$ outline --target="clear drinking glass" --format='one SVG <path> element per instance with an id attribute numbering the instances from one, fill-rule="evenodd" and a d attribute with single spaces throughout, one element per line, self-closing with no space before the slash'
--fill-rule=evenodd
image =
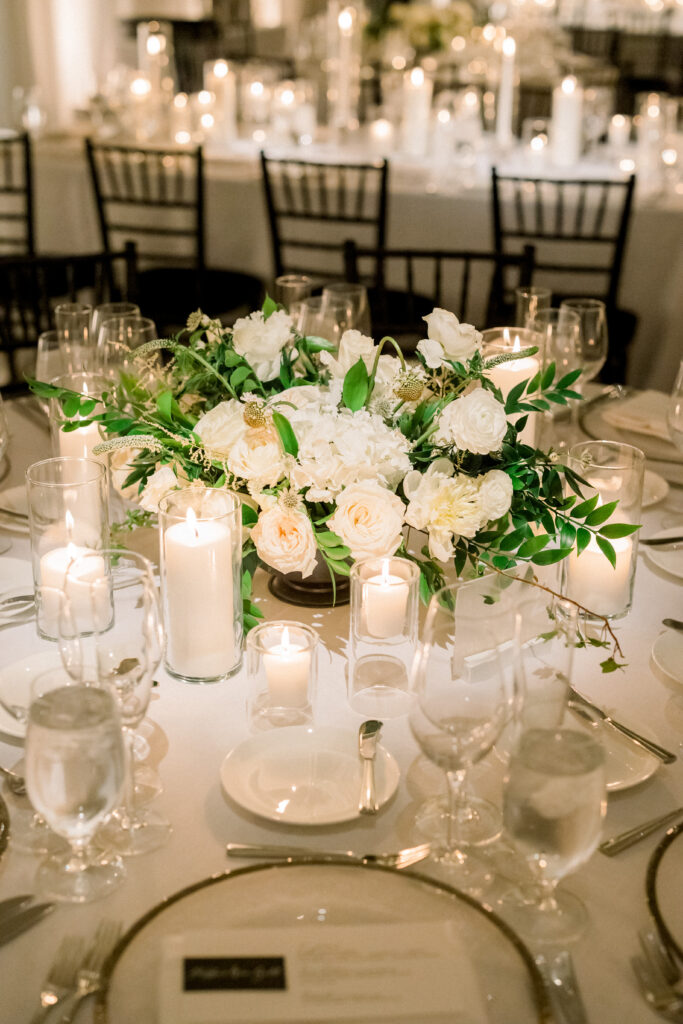
<path id="1" fill-rule="evenodd" d="M 137 315 L 126 315 L 107 318 L 101 322 L 97 342 L 97 361 L 100 372 L 110 378 L 116 379 L 121 372 L 134 372 L 140 377 L 143 367 L 132 368 L 135 350 L 144 344 L 157 338 L 158 334 L 155 324 L 151 319 Z M 148 356 L 147 364 L 150 368 L 159 364 L 161 356 L 157 351 Z"/>
<path id="2" fill-rule="evenodd" d="M 74 373 L 96 369 L 95 362 L 95 340 L 91 328 L 92 306 L 83 303 L 71 302 L 57 305 L 54 313 L 55 325 L 60 341 L 66 371 Z"/>
<path id="3" fill-rule="evenodd" d="M 72 430 L 63 430 L 66 420 L 60 399 L 51 398 L 48 403 L 48 411 L 52 441 L 52 449 L 55 456 L 83 458 L 92 458 L 107 465 L 107 456 L 93 456 L 93 448 L 103 440 L 99 422 L 84 422 L 84 425 Z M 91 416 L 102 412 L 103 408 L 99 401 L 104 393 L 110 386 L 106 378 L 100 374 L 89 373 L 69 373 L 56 376 L 52 381 L 55 385 L 75 392 L 87 398 L 91 398 L 95 404 L 88 415 L 79 414 L 78 422 L 89 421 Z"/>
<path id="4" fill-rule="evenodd" d="M 568 308 L 547 308 L 538 312 L 527 325 L 530 329 L 543 336 L 543 344 L 544 366 L 548 365 L 553 361 L 556 365 L 558 378 L 582 365 L 580 334 L 581 321 L 578 313 Z"/>
<path id="5" fill-rule="evenodd" d="M 56 670 L 42 675 L 34 681 L 26 735 L 25 758 L 27 791 L 33 805 L 56 833 L 68 841 L 70 849 L 66 854 L 50 856 L 39 868 L 36 881 L 42 893 L 51 898 L 67 902 L 83 903 L 105 896 L 123 881 L 124 869 L 118 858 L 98 855 L 88 848 L 94 834 L 119 801 L 124 784 L 125 760 L 119 713 L 112 695 L 104 688 L 73 682 L 64 670 Z"/>
<path id="6" fill-rule="evenodd" d="M 580 329 L 579 333 L 582 371 L 582 375 L 577 384 L 592 380 L 598 375 L 606 360 L 608 352 L 608 328 L 605 302 L 591 298 L 571 298 L 561 301 L 560 310 L 566 309 L 578 313 L 580 320 Z"/>
<path id="7" fill-rule="evenodd" d="M 504 793 L 504 818 L 506 833 L 531 870 L 537 884 L 516 889 L 502 898 L 501 910 L 508 921 L 531 943 L 563 945 L 579 937 L 587 922 L 587 910 L 578 897 L 566 892 L 555 892 L 559 881 L 588 861 L 598 845 L 606 806 L 605 755 L 600 740 L 600 726 L 583 707 L 569 702 L 560 724 L 550 727 L 533 727 L 523 730 L 509 764 Z"/>
<path id="8" fill-rule="evenodd" d="M 311 278 L 302 274 L 289 274 L 278 276 L 274 281 L 274 299 L 292 313 L 292 306 L 311 295 L 313 282 Z"/>
<path id="9" fill-rule="evenodd" d="M 682 359 L 679 369 L 671 394 L 667 411 L 667 422 L 671 436 L 672 441 L 679 451 L 683 452 L 683 361 Z"/>
<path id="10" fill-rule="evenodd" d="M 334 304 L 341 302 L 351 307 L 351 314 L 350 327 L 357 330 L 366 335 L 371 335 L 371 320 L 367 289 L 364 285 L 359 283 L 339 282 L 331 282 L 322 288 L 322 307 L 324 311 L 330 303 Z"/>
<path id="11" fill-rule="evenodd" d="M 544 287 L 527 286 L 515 288 L 515 324 L 521 327 L 527 327 L 528 323 L 534 320 L 537 314 L 543 310 L 550 308 L 552 296 L 551 290 Z"/>
<path id="12" fill-rule="evenodd" d="M 412 683 L 416 698 L 409 714 L 409 723 L 414 737 L 426 756 L 444 771 L 448 781 L 449 801 L 444 842 L 435 842 L 432 854 L 435 860 L 452 874 L 454 885 L 478 894 L 491 880 L 491 873 L 481 860 L 464 849 L 459 823 L 467 818 L 465 782 L 468 769 L 489 753 L 514 709 L 513 683 L 504 670 L 500 647 L 511 635 L 508 606 L 487 603 L 487 593 L 482 587 L 456 584 L 442 589 L 432 597 L 427 614 L 422 641 L 413 666 Z"/>
<path id="13" fill-rule="evenodd" d="M 352 310 L 350 305 L 346 300 L 330 299 L 323 305 L 323 296 L 313 296 L 302 301 L 297 308 L 297 328 L 302 335 L 310 337 L 320 337 L 338 346 L 343 332 L 350 328 L 352 319 Z"/>
<path id="14" fill-rule="evenodd" d="M 52 382 L 54 378 L 66 373 L 66 363 L 60 342 L 59 331 L 51 330 L 40 334 L 38 340 L 37 347 L 35 373 L 37 380 L 48 383 Z M 48 409 L 48 401 L 44 399 L 37 399 L 47 415 Z"/>
<path id="15" fill-rule="evenodd" d="M 123 802 L 114 812 L 102 834 L 108 846 L 124 856 L 150 852 L 165 843 L 172 832 L 169 823 L 152 809 L 137 807 L 134 798 L 134 735 L 148 708 L 154 674 L 162 657 L 164 637 L 159 600 L 151 563 L 141 555 L 121 548 L 82 555 L 68 567 L 66 584 L 79 587 L 78 601 L 72 600 L 75 625 L 83 654 L 80 669 L 85 678 L 94 673 L 99 684 L 109 688 L 117 703 L 126 743 L 127 761 L 126 784 Z"/>
<path id="16" fill-rule="evenodd" d="M 92 317 L 92 333 L 96 343 L 99 341 L 99 334 L 103 322 L 111 318 L 138 315 L 142 312 L 137 304 L 130 302 L 110 302 L 101 304 L 95 307 Z"/>

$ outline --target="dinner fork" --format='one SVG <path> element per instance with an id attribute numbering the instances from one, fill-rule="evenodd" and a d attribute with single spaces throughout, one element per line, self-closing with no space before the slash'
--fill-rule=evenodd
<path id="1" fill-rule="evenodd" d="M 66 937 L 61 942 L 41 989 L 40 998 L 41 1006 L 31 1019 L 31 1024 L 39 1024 L 46 1018 L 52 1007 L 75 991 L 76 985 L 76 973 L 82 960 L 84 949 L 84 943 L 82 938 Z"/>
<path id="2" fill-rule="evenodd" d="M 103 966 L 119 939 L 123 928 L 119 922 L 105 920 L 99 925 L 92 942 L 76 975 L 76 989 L 65 1001 L 65 1006 L 58 1020 L 58 1024 L 70 1024 L 76 1011 L 82 1000 L 98 991 L 101 985 Z"/>
<path id="3" fill-rule="evenodd" d="M 351 851 L 321 851 L 303 847 L 262 844 L 249 844 L 227 843 L 226 852 L 229 857 L 279 860 L 300 857 L 316 857 L 322 859 L 350 861 L 361 863 L 373 863 L 399 869 L 408 867 L 427 858 L 431 848 L 429 843 L 403 849 L 397 852 L 373 854 L 362 854 Z"/>
<path id="4" fill-rule="evenodd" d="M 656 950 L 656 937 L 650 932 L 643 931 L 638 934 L 643 955 L 632 958 L 632 964 L 642 992 L 646 1000 L 661 1017 L 677 1024 L 683 1024 L 683 997 L 668 980 L 661 959 L 660 952 Z"/>

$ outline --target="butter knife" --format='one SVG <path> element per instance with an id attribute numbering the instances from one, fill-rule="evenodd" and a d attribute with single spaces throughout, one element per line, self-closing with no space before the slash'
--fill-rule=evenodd
<path id="1" fill-rule="evenodd" d="M 604 724 L 609 725 L 626 736 L 639 746 L 646 750 L 665 764 L 673 764 L 677 759 L 676 755 L 631 729 L 613 718 L 606 712 L 572 687 L 570 691 L 574 700 L 592 710 Z"/>
<path id="2" fill-rule="evenodd" d="M 644 539 L 640 538 L 639 543 L 643 545 L 655 547 L 663 547 L 670 546 L 674 549 L 683 546 L 683 536 L 677 535 L 678 536 Z"/>
<path id="3" fill-rule="evenodd" d="M 358 809 L 361 814 L 375 814 L 379 808 L 376 795 L 374 768 L 379 737 L 383 723 L 376 720 L 368 720 L 360 725 L 358 739 L 360 756 L 362 760 L 362 773 L 361 792 Z"/>
<path id="4" fill-rule="evenodd" d="M 44 903 L 32 906 L 15 914 L 6 922 L 0 922 L 0 946 L 5 944 L 36 924 L 54 910 L 54 903 Z"/>

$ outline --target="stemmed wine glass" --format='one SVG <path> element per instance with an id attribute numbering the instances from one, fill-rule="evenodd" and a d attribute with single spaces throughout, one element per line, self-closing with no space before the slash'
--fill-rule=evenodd
<path id="1" fill-rule="evenodd" d="M 59 303 L 55 308 L 54 317 L 66 372 L 73 373 L 85 372 L 96 369 L 94 363 L 95 349 L 91 327 L 92 306 L 77 302 Z"/>
<path id="2" fill-rule="evenodd" d="M 667 412 L 667 423 L 671 436 L 672 441 L 678 450 L 683 452 L 683 361 L 682 359 L 679 369 L 669 401 Z"/>
<path id="3" fill-rule="evenodd" d="M 126 786 L 122 805 L 116 809 L 101 837 L 121 855 L 135 855 L 153 851 L 170 837 L 171 827 L 163 817 L 149 807 L 140 808 L 135 803 L 134 748 L 135 730 L 143 719 L 149 703 L 154 673 L 162 657 L 164 636 L 159 601 L 151 563 L 138 553 L 121 549 L 85 553 L 72 562 L 67 573 L 67 589 L 71 580 L 78 581 L 79 596 L 74 612 L 75 628 L 80 637 L 83 652 L 82 669 L 85 676 L 95 672 L 98 682 L 111 690 L 117 703 L 126 741 L 127 761 Z M 103 560 L 107 571 L 102 574 Z"/>
<path id="4" fill-rule="evenodd" d="M 578 314 L 580 319 L 579 334 L 579 345 L 582 374 L 574 388 L 594 379 L 598 375 L 606 360 L 608 352 L 608 329 L 605 303 L 599 299 L 589 298 L 570 298 L 561 301 L 560 310 L 568 310 Z"/>
<path id="5" fill-rule="evenodd" d="M 559 881 L 589 860 L 598 845 L 606 806 L 605 757 L 599 738 L 600 724 L 584 706 L 568 702 L 560 721 L 555 726 L 533 726 L 522 730 L 516 749 L 510 760 L 504 791 L 504 822 L 508 837 L 524 858 L 536 880 L 536 885 L 519 887 L 502 898 L 500 905 L 505 918 L 531 942 L 563 945 L 579 937 L 587 922 L 587 910 L 575 894 L 555 891 Z"/>
<path id="6" fill-rule="evenodd" d="M 42 674 L 34 680 L 27 724 L 25 755 L 26 785 L 31 802 L 55 833 L 68 841 L 70 848 L 65 854 L 54 854 L 40 865 L 36 881 L 44 894 L 57 900 L 79 903 L 88 902 L 108 894 L 123 880 L 125 872 L 118 858 L 95 856 L 89 847 L 96 830 L 112 811 L 119 799 L 124 785 L 125 760 L 120 721 L 115 700 L 105 688 L 75 682 L 64 669 L 55 669 Z"/>
<path id="7" fill-rule="evenodd" d="M 95 308 L 92 315 L 92 332 L 95 342 L 98 343 L 101 326 L 108 319 L 113 318 L 139 315 L 141 312 L 140 308 L 136 303 L 130 302 L 111 302 L 99 304 Z"/>
<path id="8" fill-rule="evenodd" d="M 446 773 L 449 794 L 445 842 L 435 844 L 433 858 L 451 873 L 457 886 L 479 893 L 493 877 L 481 860 L 465 849 L 459 823 L 467 817 L 465 782 L 468 770 L 492 749 L 514 709 L 513 682 L 503 669 L 500 646 L 510 635 L 510 611 L 506 604 L 489 604 L 486 592 L 476 583 L 459 583 L 443 588 L 432 597 L 425 622 L 423 640 L 414 661 L 411 684 L 416 698 L 409 714 L 410 729 L 423 752 Z"/>
<path id="9" fill-rule="evenodd" d="M 367 289 L 363 284 L 346 282 L 330 282 L 323 287 L 321 296 L 323 312 L 332 305 L 333 309 L 340 301 L 350 308 L 349 328 L 358 330 L 365 335 L 371 335 L 371 317 Z"/>

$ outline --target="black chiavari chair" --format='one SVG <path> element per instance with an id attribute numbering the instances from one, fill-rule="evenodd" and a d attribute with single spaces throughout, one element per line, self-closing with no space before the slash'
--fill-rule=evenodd
<path id="1" fill-rule="evenodd" d="M 6 137 L 0 138 L 0 256 L 16 253 L 31 255 L 35 250 L 31 143 L 27 133 L 11 133 Z"/>

